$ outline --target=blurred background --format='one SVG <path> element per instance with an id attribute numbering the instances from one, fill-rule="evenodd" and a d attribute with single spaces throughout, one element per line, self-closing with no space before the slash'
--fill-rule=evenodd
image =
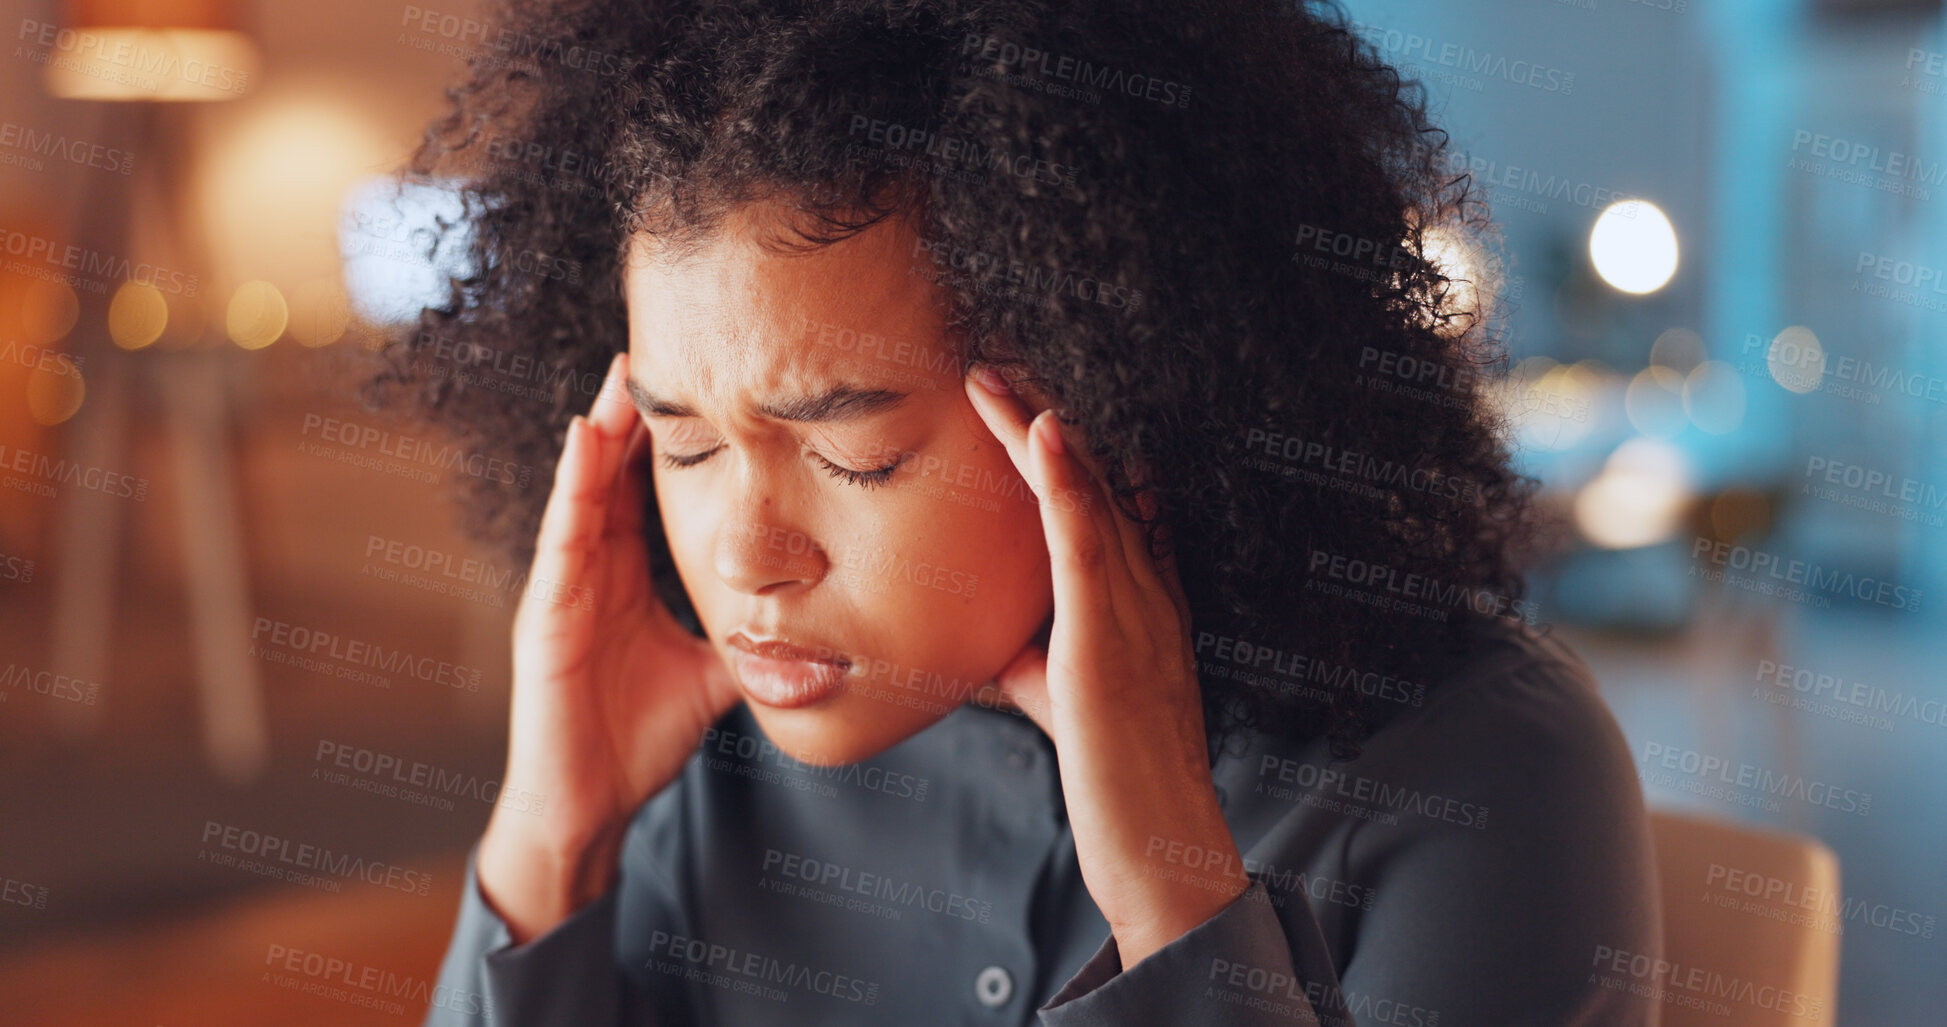
<path id="1" fill-rule="evenodd" d="M 9 2 L 0 72 L 0 781 L 0 1015 L 10 1023 L 416 1023 L 427 1012 L 466 857 L 491 808 L 504 749 L 507 629 L 523 573 L 461 539 L 445 496 L 458 467 L 441 441 L 362 411 L 348 389 L 380 330 L 415 310 L 444 267 L 414 242 L 453 197 L 435 186 L 394 197 L 383 190 L 469 57 L 508 59 L 467 3 Z M 1844 902 L 1788 895 L 1754 917 L 1807 913 L 1840 942 L 1839 1023 L 1943 1023 L 1947 953 L 1935 920 L 1947 906 L 1947 691 L 1942 589 L 1947 586 L 1947 17 L 1939 0 L 1348 0 L 1363 33 L 1426 89 L 1503 232 L 1498 254 L 1456 242 L 1450 257 L 1464 278 L 1500 274 L 1514 370 L 1486 393 L 1511 419 L 1523 469 L 1543 479 L 1557 532 L 1536 550 L 1532 600 L 1597 673 L 1654 807 L 1819 839 L 1839 858 Z M 453 353 L 445 372 L 495 379 L 513 404 L 538 403 L 549 388 L 489 353 Z M 363 872 L 276 880 L 252 862 L 281 844 Z M 581 169 L 547 155 L 496 154 L 572 188 Z M 1400 388 L 1455 389 L 1390 368 Z"/>

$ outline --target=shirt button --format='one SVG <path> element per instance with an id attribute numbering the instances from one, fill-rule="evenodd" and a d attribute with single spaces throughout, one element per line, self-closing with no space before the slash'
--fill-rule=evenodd
<path id="1" fill-rule="evenodd" d="M 1011 996 L 1012 988 L 1011 976 L 1004 968 L 997 966 L 989 966 L 980 972 L 975 981 L 976 996 L 983 1005 L 990 1007 L 998 1007 L 1004 1005 Z"/>
<path id="2" fill-rule="evenodd" d="M 1006 754 L 1006 762 L 1011 768 L 1020 769 L 1029 766 L 1032 762 L 1032 754 L 1025 748 L 1019 745 L 1010 745 Z"/>

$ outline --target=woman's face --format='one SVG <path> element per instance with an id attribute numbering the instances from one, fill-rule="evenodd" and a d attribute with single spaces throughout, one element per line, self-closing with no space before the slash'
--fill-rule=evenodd
<path id="1" fill-rule="evenodd" d="M 905 222 L 891 218 L 843 241 L 790 254 L 760 243 L 780 236 L 781 208 L 751 204 L 699 249 L 667 262 L 649 237 L 639 237 L 625 272 L 632 391 L 651 435 L 654 490 L 674 562 L 710 641 L 729 666 L 761 727 L 783 750 L 806 763 L 831 764 L 867 759 L 938 720 L 991 678 L 1045 625 L 1052 611 L 1050 569 L 1038 508 L 1030 490 L 965 395 L 962 364 L 946 335 L 944 298 L 917 237 Z"/>

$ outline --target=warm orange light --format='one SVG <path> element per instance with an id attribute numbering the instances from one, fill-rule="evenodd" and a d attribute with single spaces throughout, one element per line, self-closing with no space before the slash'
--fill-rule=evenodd
<path id="1" fill-rule="evenodd" d="M 161 336 L 169 321 L 169 310 L 166 300 L 154 286 L 130 280 L 118 288 L 109 306 L 108 322 L 111 339 L 122 349 L 133 350 L 148 346 Z"/>
<path id="2" fill-rule="evenodd" d="M 227 307 L 226 326 L 228 336 L 240 347 L 253 350 L 269 346 L 283 334 L 289 320 L 289 310 L 282 293 L 271 283 L 259 280 L 244 283 L 237 288 Z"/>
<path id="3" fill-rule="evenodd" d="M 29 374 L 27 385 L 27 397 L 29 414 L 38 424 L 51 426 L 62 423 L 72 417 L 80 408 L 85 397 L 85 381 L 79 369 L 71 365 L 65 368 L 38 367 Z"/>
<path id="4" fill-rule="evenodd" d="M 328 346 L 337 341 L 347 330 L 351 314 L 349 297 L 338 282 L 328 279 L 314 279 L 298 287 L 290 297 L 291 311 L 289 333 L 302 345 L 308 348 Z"/>
<path id="5" fill-rule="evenodd" d="M 34 280 L 20 280 L 16 323 L 24 341 L 36 345 L 45 345 L 66 336 L 78 320 L 79 300 L 73 289 L 65 282 Z"/>
<path id="6" fill-rule="evenodd" d="M 68 0 L 59 23 L 24 19 L 14 45 L 27 60 L 43 65 L 43 85 L 51 95 L 67 99 L 114 101 L 207 101 L 233 99 L 251 91 L 261 74 L 261 59 L 254 41 L 240 29 L 229 0 Z"/>

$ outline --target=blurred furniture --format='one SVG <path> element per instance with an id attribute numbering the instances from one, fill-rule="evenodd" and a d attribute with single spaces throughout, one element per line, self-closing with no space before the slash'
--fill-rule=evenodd
<path id="1" fill-rule="evenodd" d="M 1664 926 L 1664 960 L 1675 969 L 1655 982 L 1663 991 L 1662 1027 L 1828 1027 L 1835 1022 L 1842 919 L 1839 864 L 1836 855 L 1817 838 L 1771 831 L 1664 810 L 1653 810 L 1650 817 L 1660 881 Z M 1698 1008 L 1687 999 L 1698 998 L 1721 1009 Z"/>
<path id="2" fill-rule="evenodd" d="M 260 60 L 235 0 L 65 0 L 59 29 L 74 38 L 73 52 L 44 64 L 43 87 L 50 96 L 110 104 L 115 132 L 144 157 L 146 175 L 97 191 L 76 241 L 97 253 L 129 255 L 139 239 L 137 213 L 148 210 L 176 249 L 175 266 L 198 242 L 182 218 L 180 177 L 194 162 L 186 120 L 166 121 L 157 108 L 164 103 L 227 101 L 247 94 L 261 73 Z M 243 786 L 260 773 L 268 760 L 269 734 L 259 663 L 251 658 L 249 576 L 237 490 L 230 393 L 217 375 L 223 362 L 208 355 L 183 354 L 153 380 L 162 400 L 174 466 L 187 602 L 207 762 L 222 780 Z M 82 681 L 112 680 L 118 552 L 126 504 L 82 489 L 65 489 L 57 518 L 61 530 L 49 664 Z M 132 369 L 99 333 L 81 333 L 69 348 L 86 359 L 98 389 L 88 415 L 69 425 L 66 449 L 89 468 L 121 467 L 128 452 Z M 98 705 L 64 704 L 57 709 L 69 733 L 86 736 L 97 730 Z M 28 19 L 20 35 L 52 35 L 53 26 Z M 142 204 L 134 193 L 143 184 L 160 191 Z M 124 62 L 154 73 L 127 75 Z"/>

